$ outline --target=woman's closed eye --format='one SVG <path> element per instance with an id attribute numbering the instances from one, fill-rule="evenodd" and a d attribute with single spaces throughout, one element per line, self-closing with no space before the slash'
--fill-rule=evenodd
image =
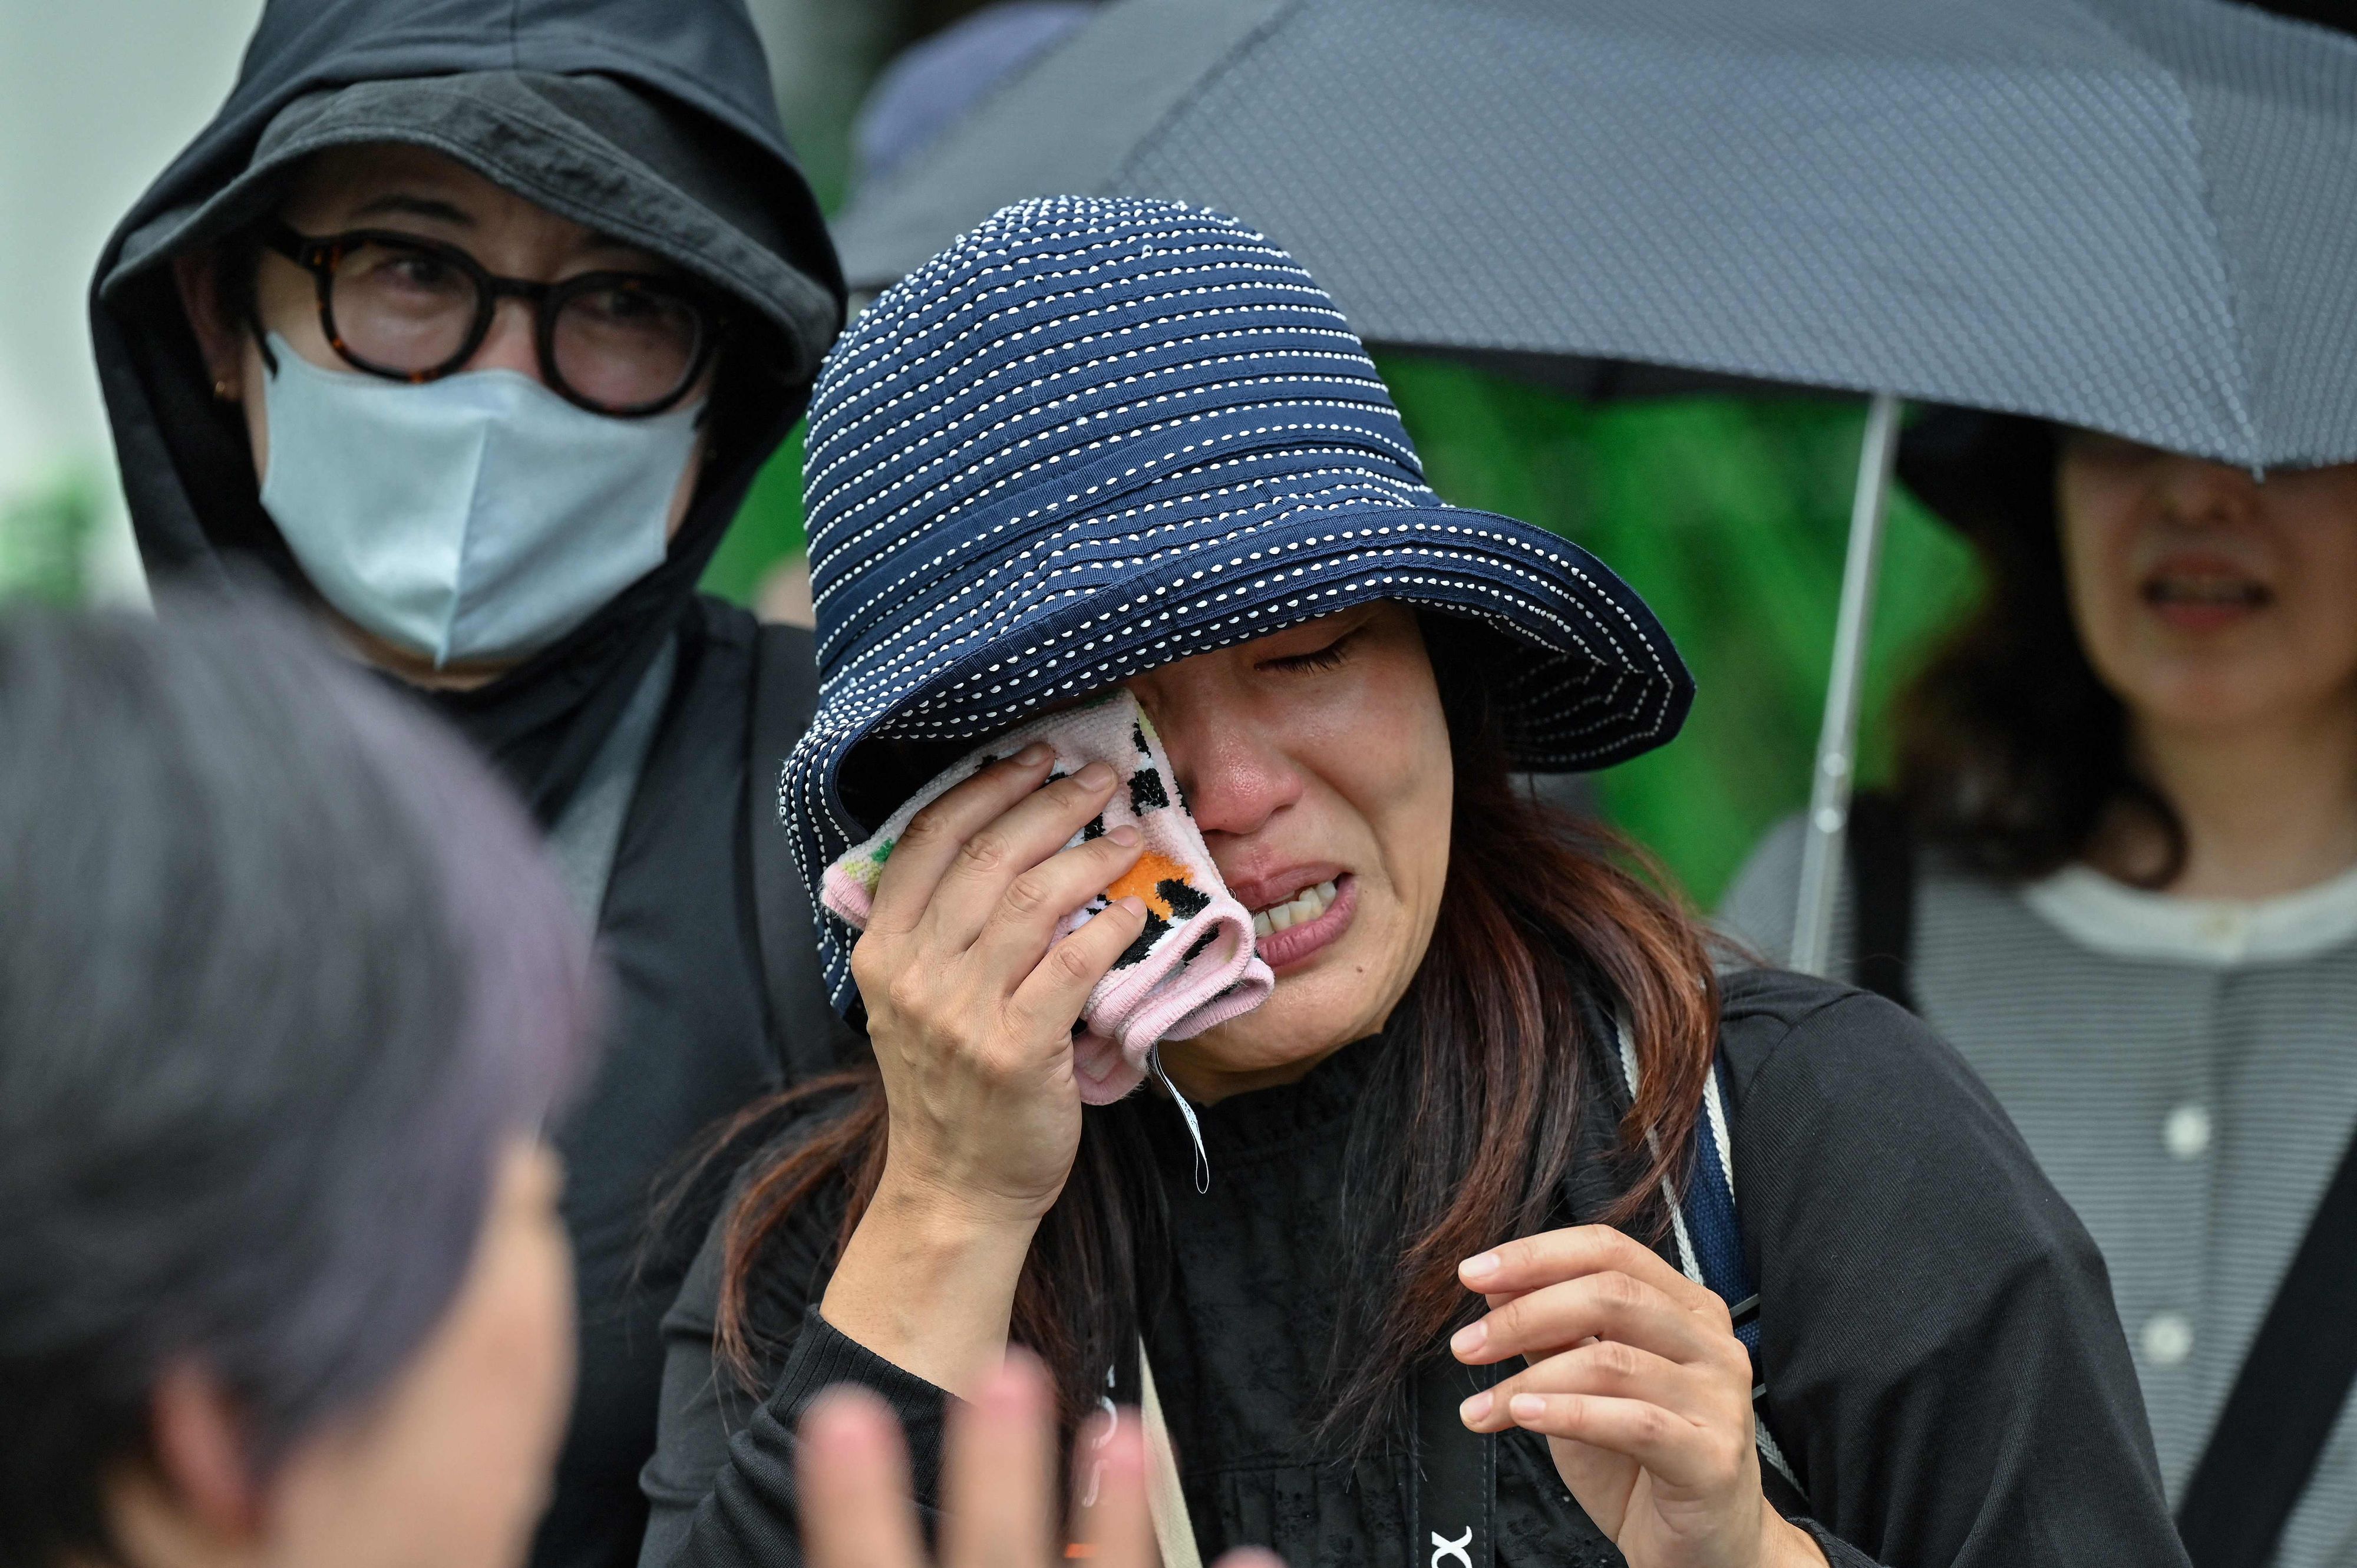
<path id="1" fill-rule="evenodd" d="M 1278 673 L 1303 673 L 1337 668 L 1347 660 L 1351 644 L 1357 639 L 1360 628 L 1354 628 L 1321 647 L 1301 653 L 1263 660 L 1256 664 L 1259 670 Z"/>

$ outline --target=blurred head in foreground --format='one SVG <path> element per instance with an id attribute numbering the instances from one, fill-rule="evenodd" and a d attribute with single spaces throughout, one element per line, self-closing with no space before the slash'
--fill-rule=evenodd
<path id="1" fill-rule="evenodd" d="M 554 1207 L 559 1177 L 537 1129 L 579 1069 L 591 1002 L 586 946 L 520 812 L 458 746 L 385 689 L 336 666 L 268 614 L 183 603 L 165 620 L 25 616 L 0 622 L 0 1563 L 423 1564 L 490 1568 L 520 1561 L 540 1508 L 572 1380 L 569 1262 Z"/>

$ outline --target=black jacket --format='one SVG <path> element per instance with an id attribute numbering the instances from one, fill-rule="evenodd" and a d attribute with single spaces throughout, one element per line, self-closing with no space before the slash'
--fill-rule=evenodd
<path id="1" fill-rule="evenodd" d="M 1741 1229 L 1760 1287 L 1767 1418 L 1808 1490 L 1810 1527 L 1838 1568 L 2078 1568 L 2184 1564 L 2165 1508 L 2135 1378 L 2098 1253 L 1985 1090 L 1919 1021 L 1878 998 L 1798 976 L 1756 972 L 1727 980 L 1723 1025 Z M 1144 1329 L 1203 1552 L 1265 1542 L 1296 1568 L 1405 1564 L 1405 1474 L 1396 1447 L 1349 1460 L 1309 1439 L 1330 1323 L 1340 1150 L 1380 1039 L 1340 1051 L 1296 1085 L 1232 1097 L 1202 1114 L 1213 1185 L 1195 1193 L 1191 1150 L 1167 1107 L 1142 1101 L 1119 1109 L 1145 1117 L 1169 1213 L 1171 1288 Z M 669 1319 L 663 1437 L 647 1481 L 654 1503 L 646 1568 L 730 1568 L 796 1563 L 791 1421 L 803 1402 L 831 1381 L 861 1381 L 888 1399 L 909 1427 L 921 1503 L 933 1508 L 946 1395 L 838 1335 L 816 1314 L 840 1204 L 812 1208 L 764 1263 L 754 1294 L 758 1328 L 778 1344 L 765 1399 L 737 1394 L 710 1356 L 716 1253 L 709 1241 Z M 1508 1434 L 1497 1482 L 1500 1562 L 1527 1568 L 1598 1568 L 1622 1560 L 1569 1498 L 1537 1438 Z M 1583 1162 L 1567 1185 L 1564 1223 L 1589 1216 L 1616 1190 L 1603 1165 L 1623 1102 L 1610 1064 L 1598 1059 L 1584 1076 Z"/>
<path id="2" fill-rule="evenodd" d="M 842 281 L 817 207 L 779 130 L 765 60 L 741 0 L 271 0 L 224 107 L 124 219 L 100 261 L 91 302 L 93 337 L 134 525 L 152 576 L 213 578 L 241 557 L 302 593 L 301 575 L 262 508 L 237 411 L 217 403 L 171 280 L 172 248 L 221 237 L 184 227 L 247 171 L 265 126 L 298 97 L 357 82 L 474 72 L 534 73 L 619 82 L 677 132 L 652 163 L 702 201 L 718 200 L 774 265 L 764 297 L 740 288 L 738 335 L 725 343 L 711 459 L 665 562 L 558 642 L 479 691 L 427 698 L 504 769 L 545 823 L 558 820 L 586 769 L 666 644 L 677 665 L 625 819 L 597 925 L 615 983 L 601 1075 L 557 1133 L 570 1177 L 564 1208 L 576 1247 L 582 1322 L 580 1391 L 536 1560 L 550 1568 L 620 1564 L 635 1558 L 644 1511 L 635 1477 L 653 1442 L 661 1361 L 656 1326 L 710 1208 L 691 1201 L 681 1217 L 688 1242 L 643 1252 L 652 1196 L 695 1135 L 804 1063 L 827 1059 L 840 1031 L 816 980 L 807 904 L 790 866 L 764 880 L 771 908 L 756 897 L 755 859 L 782 848 L 774 811 L 775 771 L 815 690 L 811 642 L 695 594 L 695 585 L 758 470 L 801 413 L 819 354 L 841 323 Z M 755 738 L 753 707 L 766 692 L 773 733 Z"/>

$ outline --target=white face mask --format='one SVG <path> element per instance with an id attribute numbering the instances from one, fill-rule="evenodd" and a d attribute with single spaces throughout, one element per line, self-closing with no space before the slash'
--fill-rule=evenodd
<path id="1" fill-rule="evenodd" d="M 442 665 L 450 661 L 521 657 L 552 643 L 666 558 L 670 506 L 694 449 L 699 403 L 639 420 L 607 417 L 576 406 L 532 378 L 508 370 L 471 371 L 417 386 L 314 367 L 274 333 L 269 338 L 279 368 L 267 379 L 268 459 L 260 499 L 315 589 L 358 626 Z"/>

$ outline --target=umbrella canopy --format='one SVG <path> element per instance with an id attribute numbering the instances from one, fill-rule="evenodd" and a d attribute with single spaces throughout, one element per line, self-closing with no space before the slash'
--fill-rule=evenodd
<path id="1" fill-rule="evenodd" d="M 1633 360 L 2033 414 L 2255 468 L 2357 458 L 2357 48 L 2348 37 L 2212 0 L 1121 0 L 851 210 L 837 234 L 854 285 L 887 285 L 1007 200 L 1053 192 L 1127 194 L 1202 200 L 1256 223 L 1311 269 L 1370 341 Z"/>

